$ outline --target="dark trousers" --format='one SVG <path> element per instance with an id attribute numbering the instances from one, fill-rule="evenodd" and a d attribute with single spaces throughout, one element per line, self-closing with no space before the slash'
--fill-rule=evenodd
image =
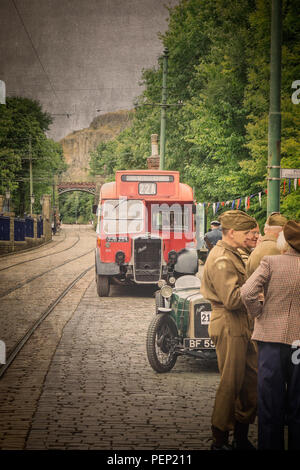
<path id="1" fill-rule="evenodd" d="M 288 428 L 288 450 L 300 450 L 300 351 L 291 347 L 291 345 L 258 341 L 258 449 L 263 450 L 284 450 L 284 425 L 287 424 Z"/>

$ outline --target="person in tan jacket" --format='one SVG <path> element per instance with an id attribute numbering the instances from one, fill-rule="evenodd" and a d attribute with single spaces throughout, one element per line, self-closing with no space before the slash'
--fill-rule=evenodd
<path id="1" fill-rule="evenodd" d="M 284 236 L 290 248 L 281 255 L 265 256 L 257 269 L 241 288 L 241 297 L 250 314 L 255 320 L 254 332 L 252 338 L 258 345 L 258 448 L 262 450 L 284 450 L 284 425 L 286 420 L 288 425 L 288 450 L 300 450 L 300 305 L 300 224 L 290 220 L 283 228 Z M 264 303 L 259 302 L 259 293 L 264 289 Z"/>
<path id="2" fill-rule="evenodd" d="M 278 249 L 276 244 L 277 240 L 279 234 L 282 230 L 288 219 L 279 213 L 277 212 L 271 214 L 268 218 L 265 225 L 264 230 L 265 235 L 261 239 L 250 255 L 246 264 L 246 273 L 248 278 L 257 268 L 263 256 L 280 254 L 280 250 Z"/>
<path id="3" fill-rule="evenodd" d="M 251 321 L 243 304 L 240 295 L 240 289 L 246 280 L 245 266 L 237 249 L 246 246 L 245 242 L 250 230 L 257 226 L 256 220 L 244 212 L 237 210 L 231 210 L 222 214 L 219 218 L 221 222 L 223 234 L 222 239 L 210 252 L 205 263 L 200 293 L 211 302 L 212 308 L 211 320 L 209 326 L 209 334 L 215 345 L 219 370 L 221 375 L 220 382 L 216 395 L 212 418 L 212 429 L 213 439 L 212 450 L 231 450 L 228 440 L 230 430 L 234 430 L 234 447 L 238 449 L 254 449 L 248 438 L 249 423 L 254 421 L 256 414 L 257 392 L 257 356 L 254 344 L 251 340 Z"/>

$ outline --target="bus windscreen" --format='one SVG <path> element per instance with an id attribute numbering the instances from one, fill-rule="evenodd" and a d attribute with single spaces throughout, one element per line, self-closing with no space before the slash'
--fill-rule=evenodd
<path id="1" fill-rule="evenodd" d="M 104 233 L 108 234 L 129 233 L 139 233 L 143 231 L 144 227 L 144 206 L 141 200 L 129 200 L 125 198 L 123 199 L 111 200 L 107 200 L 103 203 L 102 210 L 102 225 Z"/>

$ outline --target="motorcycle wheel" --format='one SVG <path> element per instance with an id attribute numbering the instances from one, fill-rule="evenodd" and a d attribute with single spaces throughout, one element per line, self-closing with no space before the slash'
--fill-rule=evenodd
<path id="1" fill-rule="evenodd" d="M 106 297 L 109 295 L 110 287 L 109 276 L 97 275 L 96 279 L 97 293 L 99 297 Z"/>
<path id="2" fill-rule="evenodd" d="M 175 351 L 175 339 L 178 335 L 177 328 L 175 323 L 169 314 L 157 314 L 150 323 L 147 334 L 147 340 L 146 344 L 147 348 L 147 355 L 150 365 L 155 371 L 160 373 L 169 372 L 175 365 L 177 358 Z"/>

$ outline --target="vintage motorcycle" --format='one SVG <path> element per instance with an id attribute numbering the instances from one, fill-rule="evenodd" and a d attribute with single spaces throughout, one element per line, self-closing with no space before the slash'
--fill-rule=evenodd
<path id="1" fill-rule="evenodd" d="M 190 355 L 195 357 L 210 358 L 216 358 L 215 347 L 208 334 L 208 325 L 210 320 L 211 310 L 211 303 L 200 294 L 200 289 L 201 281 L 197 276 L 191 275 L 186 275 L 175 280 L 170 280 L 176 283 L 173 287 L 164 281 L 160 281 L 160 290 L 155 292 L 156 313 L 148 328 L 146 346 L 148 359 L 151 366 L 155 371 L 161 373 L 170 371 L 174 366 L 179 355 Z"/>

